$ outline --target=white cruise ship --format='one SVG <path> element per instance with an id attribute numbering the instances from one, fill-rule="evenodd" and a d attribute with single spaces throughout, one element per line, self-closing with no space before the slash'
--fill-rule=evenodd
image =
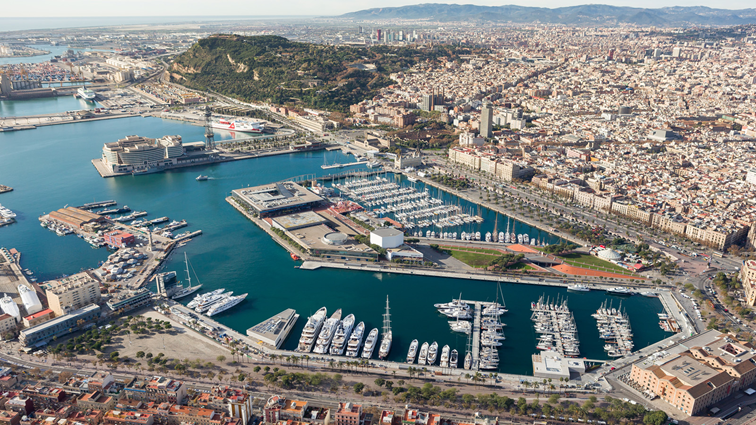
<path id="1" fill-rule="evenodd" d="M 219 303 L 213 305 L 207 312 L 207 316 L 212 316 L 227 310 L 237 305 L 246 299 L 248 293 L 244 294 L 230 297 Z"/>
<path id="2" fill-rule="evenodd" d="M 96 93 L 93 91 L 89 89 L 82 87 L 77 90 L 77 93 L 81 99 L 89 101 L 93 101 L 96 97 Z"/>
<path id="3" fill-rule="evenodd" d="M 355 318 L 354 314 L 349 314 L 345 319 L 341 321 L 334 335 L 329 351 L 331 355 L 343 355 L 345 350 L 347 341 L 351 334 L 354 326 Z"/>
<path id="4" fill-rule="evenodd" d="M 365 326 L 364 322 L 360 322 L 356 327 L 349 338 L 347 345 L 346 356 L 349 357 L 358 357 L 360 348 L 361 348 L 364 335 Z"/>
<path id="5" fill-rule="evenodd" d="M 313 353 L 326 354 L 335 334 L 337 328 L 340 323 L 342 311 L 343 310 L 337 309 L 330 318 L 325 321 L 318 336 Z"/>
<path id="6" fill-rule="evenodd" d="M 321 307 L 316 313 L 309 317 L 300 337 L 299 343 L 296 351 L 309 353 L 313 348 L 316 339 L 322 326 L 327 314 L 327 310 L 326 307 Z"/>
<path id="7" fill-rule="evenodd" d="M 378 338 L 379 328 L 373 328 L 370 332 L 364 344 L 362 353 L 361 357 L 364 359 L 369 359 L 372 357 Z"/>
<path id="8" fill-rule="evenodd" d="M 212 120 L 211 127 L 224 130 L 233 131 L 255 133 L 261 133 L 264 129 L 264 125 L 258 122 L 251 123 L 245 122 L 241 122 L 231 121 L 224 119 Z"/>

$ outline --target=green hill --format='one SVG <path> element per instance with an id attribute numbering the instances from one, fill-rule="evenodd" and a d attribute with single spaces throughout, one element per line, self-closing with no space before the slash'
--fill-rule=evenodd
<path id="1" fill-rule="evenodd" d="M 365 47 L 347 47 L 293 42 L 278 36 L 260 36 L 248 37 L 219 35 L 200 40 L 187 51 L 176 57 L 171 67 L 171 79 L 192 88 L 203 90 L 209 89 L 228 96 L 251 101 L 261 101 L 279 104 L 295 102 L 305 106 L 336 111 L 347 111 L 350 105 L 374 96 L 379 89 L 390 84 L 389 74 L 414 65 L 416 61 L 444 57 L 454 59 L 457 55 L 471 53 L 467 49 L 450 46 L 441 46 L 421 51 L 411 47 L 392 48 L 387 46 Z"/>

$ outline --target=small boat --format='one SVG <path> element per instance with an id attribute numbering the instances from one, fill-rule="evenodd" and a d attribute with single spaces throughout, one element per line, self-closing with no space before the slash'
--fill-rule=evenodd
<path id="1" fill-rule="evenodd" d="M 438 352 L 438 344 L 435 340 L 430 346 L 428 349 L 427 363 L 430 365 L 434 364 L 437 358 Z"/>
<path id="2" fill-rule="evenodd" d="M 207 176 L 200 175 L 195 179 L 198 181 L 205 181 L 209 179 L 209 177 Z"/>
<path id="3" fill-rule="evenodd" d="M 425 365 L 427 361 L 428 351 L 429 345 L 426 341 L 421 346 L 418 358 L 418 364 L 421 365 Z"/>
<path id="4" fill-rule="evenodd" d="M 454 348 L 451 352 L 449 360 L 449 367 L 453 368 L 457 368 L 458 366 L 458 351 Z"/>
<path id="5" fill-rule="evenodd" d="M 449 361 L 450 349 L 449 345 L 445 345 L 442 350 L 442 353 L 440 359 L 440 366 L 446 368 L 450 367 L 449 366 Z"/>
<path id="6" fill-rule="evenodd" d="M 295 254 L 294 253 L 290 253 L 291 258 L 295 261 L 299 261 L 301 258 Z"/>
<path id="7" fill-rule="evenodd" d="M 417 355 L 418 343 L 418 341 L 419 340 L 415 339 L 411 342 L 406 361 L 407 361 L 408 364 L 413 364 Z"/>

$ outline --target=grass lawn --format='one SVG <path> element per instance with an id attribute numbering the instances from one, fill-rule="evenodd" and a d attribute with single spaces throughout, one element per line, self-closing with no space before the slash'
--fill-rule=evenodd
<path id="1" fill-rule="evenodd" d="M 532 270 L 536 270 L 535 268 L 527 264 L 520 262 L 514 264 L 507 267 L 508 270 L 517 270 L 521 271 Z"/>
<path id="2" fill-rule="evenodd" d="M 501 253 L 498 252 L 494 255 L 482 253 L 462 251 L 451 249 L 451 256 L 459 260 L 472 267 L 479 268 L 488 266 L 491 261 L 497 258 Z"/>
<path id="3" fill-rule="evenodd" d="M 578 267 L 598 267 L 600 271 L 605 271 L 632 276 L 634 275 L 628 270 L 589 254 L 573 253 L 557 256 L 563 259 L 567 264 Z"/>

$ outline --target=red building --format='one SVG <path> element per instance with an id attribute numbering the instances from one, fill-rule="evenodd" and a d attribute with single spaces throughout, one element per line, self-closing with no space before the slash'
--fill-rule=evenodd
<path id="1" fill-rule="evenodd" d="M 104 242 L 112 247 L 119 247 L 127 246 L 133 244 L 135 239 L 133 235 L 129 233 L 121 231 L 113 231 L 104 235 Z"/>

